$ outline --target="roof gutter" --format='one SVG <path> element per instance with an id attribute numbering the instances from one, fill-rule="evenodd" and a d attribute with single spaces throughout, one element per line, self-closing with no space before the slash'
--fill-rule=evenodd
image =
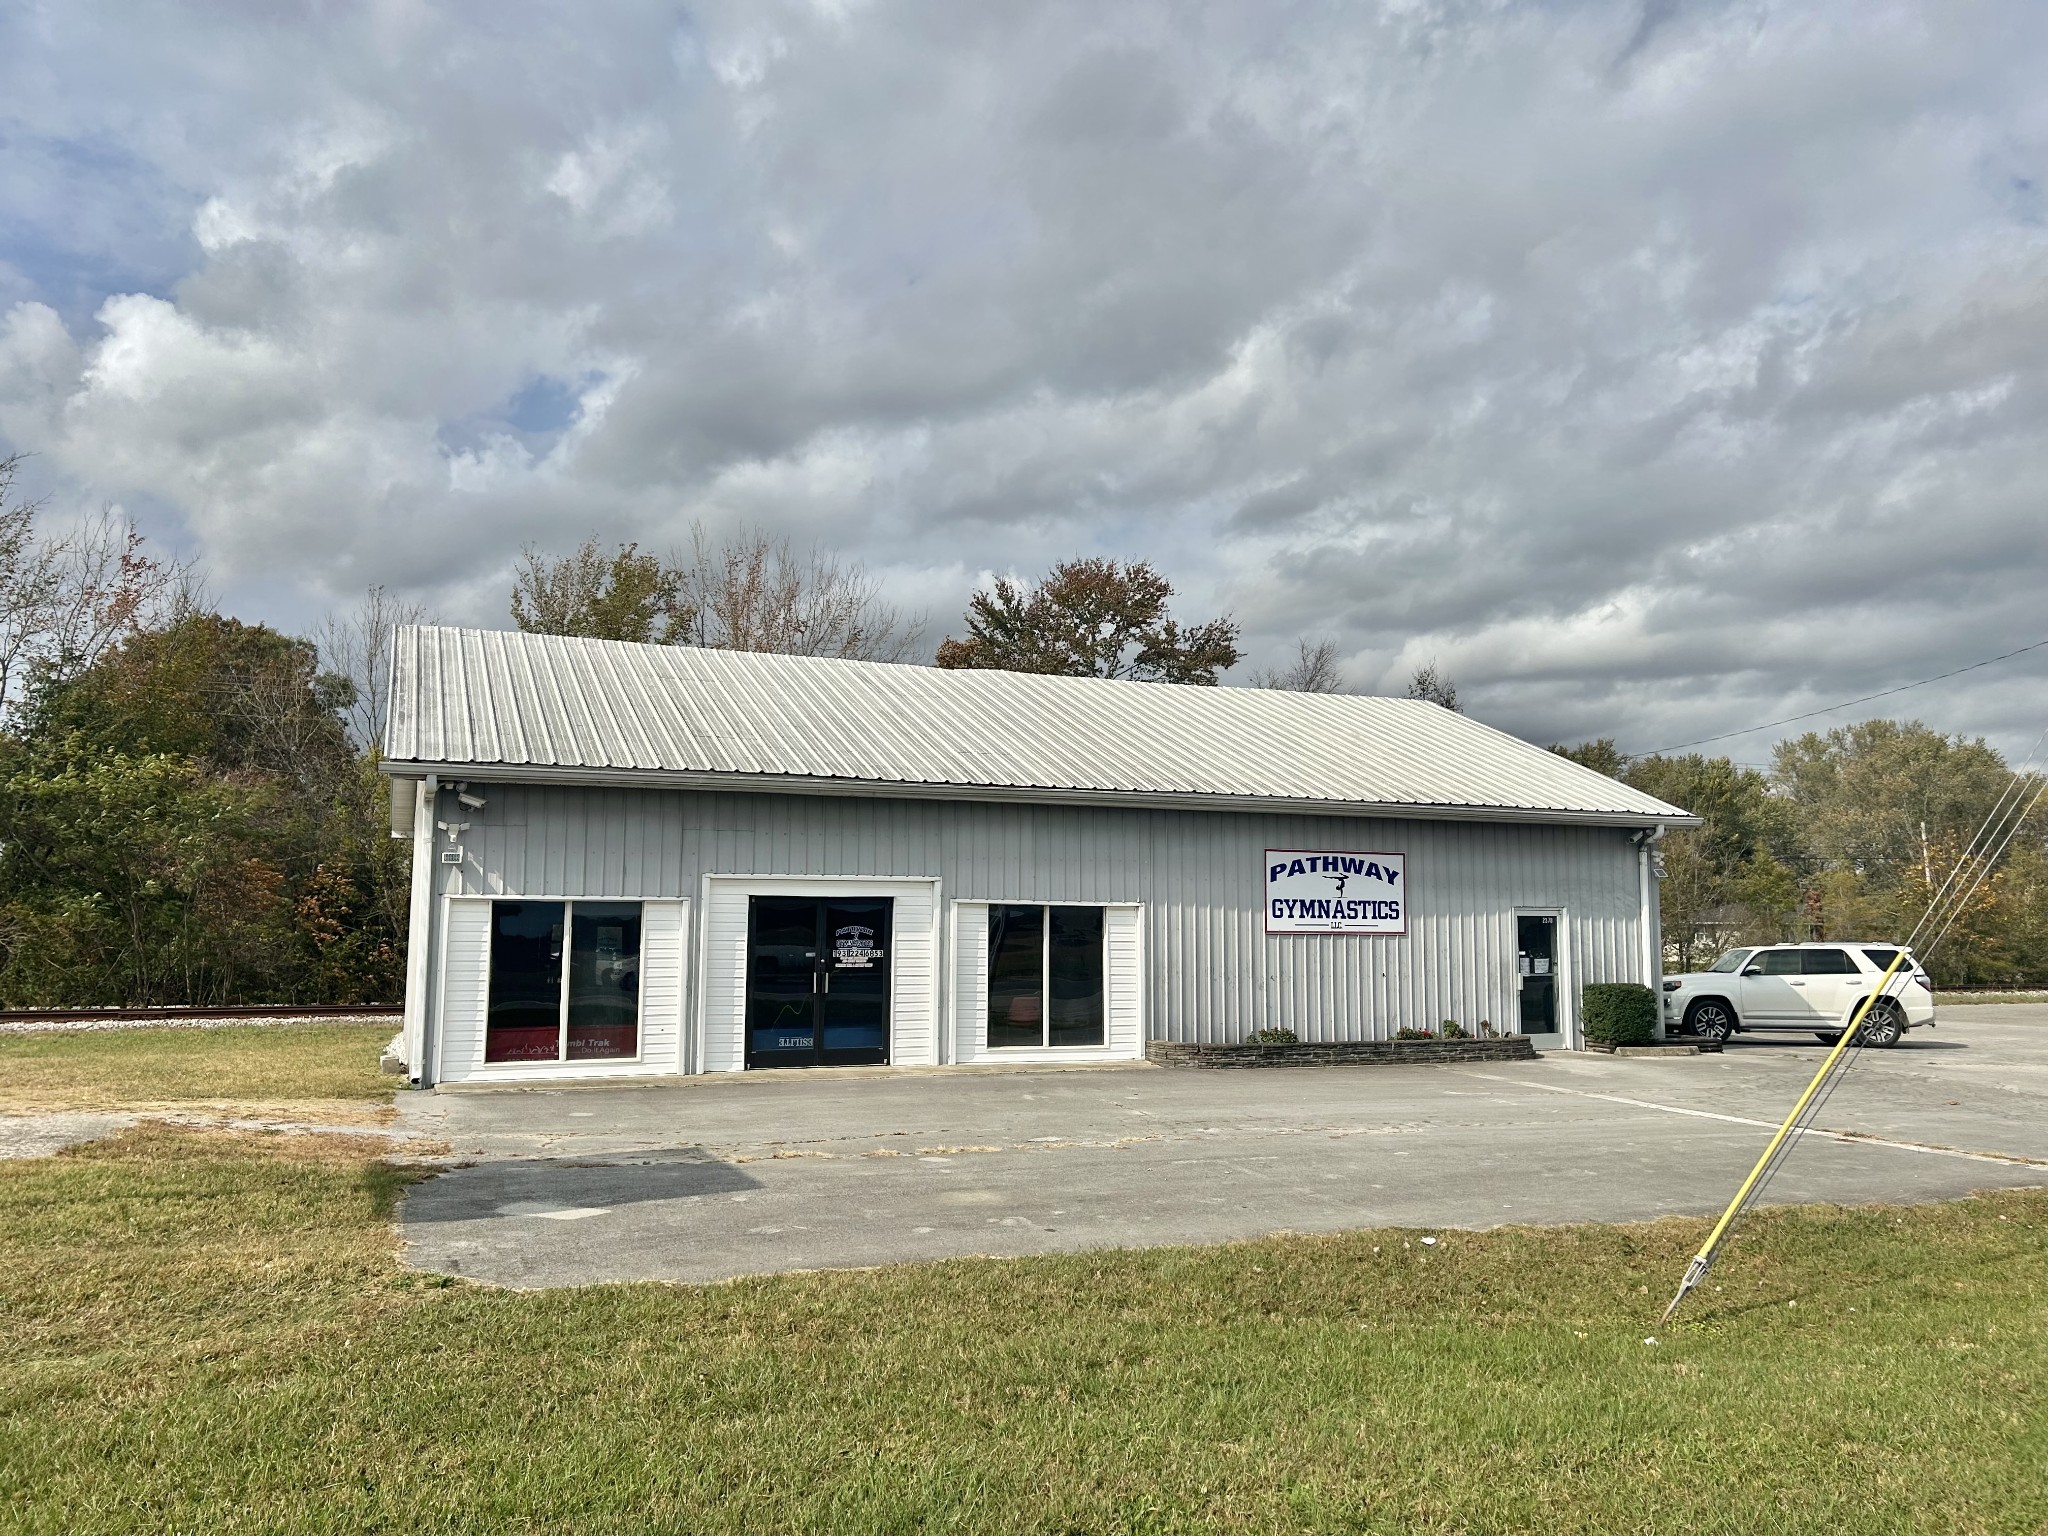
<path id="1" fill-rule="evenodd" d="M 435 773 L 445 782 L 464 779 L 500 784 L 525 783 L 576 786 L 1062 805 L 1082 805 L 1397 819 L 1524 823 L 1632 828 L 1701 826 L 1701 818 L 1682 812 L 1567 810 L 1527 807 L 1373 802 L 1185 792 L 953 784 L 795 775 L 411 761 L 385 758 L 378 765 L 380 772 L 405 778 Z"/>

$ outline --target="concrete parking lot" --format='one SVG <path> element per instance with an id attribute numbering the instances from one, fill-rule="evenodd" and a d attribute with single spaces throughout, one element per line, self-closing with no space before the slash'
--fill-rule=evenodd
<path id="1" fill-rule="evenodd" d="M 1634 1220 L 1718 1210 L 1824 1053 L 1812 1040 L 1737 1040 L 1723 1055 L 1640 1060 L 1558 1053 L 1524 1064 L 1204 1071 L 1135 1067 L 1072 1071 L 759 1073 L 648 1086 L 401 1095 L 406 1128 L 446 1139 L 463 1164 L 408 1193 L 401 1216 L 410 1264 L 522 1288 L 644 1278 L 696 1282 L 785 1270 L 1229 1239 L 1385 1225 L 1474 1228 L 1509 1223 Z M 1863 1052 L 1808 1136 L 1770 1187 L 1770 1203 L 1938 1200 L 1983 1188 L 2048 1184 L 2048 1006 L 1988 1005 L 1956 1008 L 1894 1050 Z"/>

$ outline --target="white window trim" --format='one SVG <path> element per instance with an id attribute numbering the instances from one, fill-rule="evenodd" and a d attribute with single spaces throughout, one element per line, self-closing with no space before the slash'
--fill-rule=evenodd
<path id="1" fill-rule="evenodd" d="M 1106 1052 L 1110 1044 L 1110 1005 L 1109 938 L 1106 915 L 1111 903 L 1057 901 L 1017 902 L 987 902 L 990 911 L 999 906 L 1036 907 L 1046 914 L 1041 924 L 1040 1005 L 1041 1040 L 1034 1045 L 1000 1046 L 984 1043 L 983 1051 L 1009 1060 L 1014 1052 L 1046 1052 L 1062 1057 L 1079 1052 Z M 1098 1044 L 1055 1046 L 1051 1041 L 1052 994 L 1050 985 L 1051 911 L 1055 907 L 1085 907 L 1104 913 L 1099 956 L 1102 1009 L 1102 1039 Z M 986 1010 L 988 1002 L 983 1000 L 983 1029 L 987 1028 Z"/>
<path id="2" fill-rule="evenodd" d="M 1144 903 L 1131 901 L 1086 901 L 1015 897 L 974 897 L 951 901 L 947 933 L 950 967 L 958 950 L 960 908 L 972 906 L 987 910 L 999 906 L 1088 907 L 1139 914 L 1136 974 L 1131 978 L 1139 993 L 1136 1052 L 1119 1049 L 1113 1042 L 1113 1030 L 1109 932 L 1105 921 L 1103 950 L 1105 1010 L 1104 1023 L 1105 1039 L 1101 1046 L 1036 1046 L 990 1047 L 986 1042 L 987 995 L 985 967 L 982 994 L 975 1000 L 961 996 L 957 976 L 947 988 L 951 1014 L 946 1035 L 946 1060 L 957 1065 L 962 1059 L 961 1042 L 971 1028 L 982 1042 L 973 1054 L 973 1064 L 1043 1065 L 1070 1062 L 1120 1062 L 1142 1060 L 1149 1026 L 1145 988 Z"/>
<path id="3" fill-rule="evenodd" d="M 609 905 L 631 904 L 642 908 L 642 943 L 644 948 L 645 905 L 654 898 L 506 894 L 492 895 L 458 895 L 447 898 L 451 902 L 559 902 L 564 904 L 564 950 L 558 1018 L 558 1056 L 552 1060 L 488 1061 L 488 1012 L 478 1037 L 469 1075 L 554 1076 L 580 1072 L 600 1076 L 645 1064 L 645 991 L 636 987 L 635 1050 L 633 1055 L 571 1060 L 566 1057 L 570 970 L 569 955 L 573 942 L 574 907 L 578 902 Z M 494 922 L 488 927 L 485 949 L 485 988 L 488 997 L 496 934 Z"/>

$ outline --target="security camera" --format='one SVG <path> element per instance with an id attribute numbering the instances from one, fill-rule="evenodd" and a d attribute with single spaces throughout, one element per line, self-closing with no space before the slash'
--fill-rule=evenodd
<path id="1" fill-rule="evenodd" d="M 462 805 L 471 810 L 482 810 L 486 804 L 486 797 L 467 789 L 458 792 L 458 800 Z"/>

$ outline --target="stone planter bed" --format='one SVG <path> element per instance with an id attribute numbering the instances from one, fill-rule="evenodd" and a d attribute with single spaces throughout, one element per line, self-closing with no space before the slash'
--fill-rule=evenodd
<path id="1" fill-rule="evenodd" d="M 1206 1068 L 1247 1068 L 1352 1065 L 1410 1065 L 1463 1062 L 1490 1062 L 1533 1059 L 1537 1055 L 1529 1038 L 1517 1036 L 1497 1039 L 1346 1042 L 1305 1042 L 1290 1044 L 1192 1044 L 1154 1040 L 1147 1042 L 1146 1059 L 1158 1065 Z"/>

